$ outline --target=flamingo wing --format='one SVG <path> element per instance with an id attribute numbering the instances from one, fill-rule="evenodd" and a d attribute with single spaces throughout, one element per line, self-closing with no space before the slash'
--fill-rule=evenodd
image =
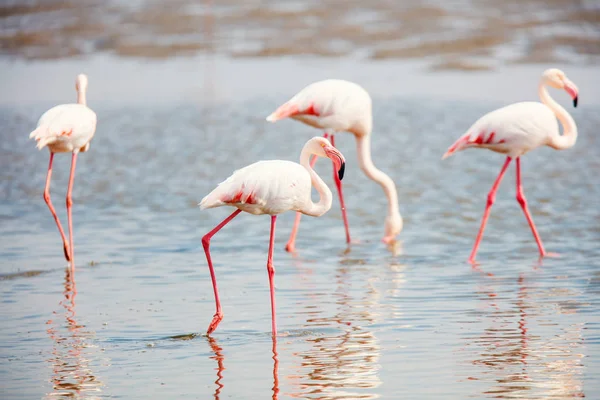
<path id="1" fill-rule="evenodd" d="M 355 83 L 342 80 L 330 79 L 312 83 L 303 89 L 267 117 L 267 121 L 273 122 L 290 117 L 317 128 L 324 129 L 331 129 L 337 131 L 350 131 L 357 119 L 363 115 L 366 110 L 371 110 L 371 98 L 364 88 Z"/>
<path id="2" fill-rule="evenodd" d="M 548 107 L 538 102 L 523 102 L 510 105 L 491 112 L 483 116 L 470 127 L 466 133 L 450 146 L 444 155 L 444 159 L 457 152 L 472 147 L 489 149 L 496 152 L 507 154 L 512 157 L 517 157 L 536 147 L 546 144 L 549 137 L 558 132 L 558 124 L 554 115 Z"/>
<path id="3" fill-rule="evenodd" d="M 289 210 L 298 208 L 306 199 L 310 199 L 310 191 L 311 187 L 310 176 L 304 167 L 294 162 L 278 160 L 269 160 L 255 163 L 235 171 L 231 176 L 221 183 L 211 192 L 203 198 L 199 205 L 201 209 L 213 208 L 228 205 L 237 207 L 249 212 L 258 214 L 265 213 L 274 214 Z"/>
<path id="4" fill-rule="evenodd" d="M 79 148 L 85 146 L 91 139 L 94 135 L 97 121 L 97 117 L 94 111 L 82 104 L 67 104 L 54 107 L 42 115 L 35 130 L 31 132 L 29 137 L 36 139 L 38 150 L 59 140 L 67 140 L 74 143 L 74 148 Z"/>

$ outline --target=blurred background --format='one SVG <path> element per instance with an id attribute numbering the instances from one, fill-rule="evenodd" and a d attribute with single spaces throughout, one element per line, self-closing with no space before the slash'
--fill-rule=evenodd
<path id="1" fill-rule="evenodd" d="M 167 0 L 0 0 L 0 399 L 194 398 L 285 399 L 513 398 L 526 399 L 600 398 L 600 214 L 595 202 L 599 195 L 600 3 L 596 0 L 305 0 L 301 1 Z M 278 218 L 275 253 L 278 324 L 281 335 L 275 345 L 270 338 L 270 309 L 265 268 L 269 218 L 241 215 L 214 237 L 211 246 L 225 318 L 211 339 L 203 335 L 214 312 L 213 292 L 200 239 L 232 210 L 199 210 L 196 203 L 234 170 L 261 159 L 297 160 L 303 144 L 320 131 L 291 120 L 268 124 L 264 117 L 309 83 L 327 78 L 343 78 L 362 84 L 373 97 L 374 128 L 372 146 L 374 163 L 396 182 L 405 227 L 393 249 L 381 244 L 386 203 L 379 186 L 365 177 L 357 166 L 354 137 L 339 133 L 335 142 L 347 159 L 344 187 L 351 233 L 360 243 L 346 247 L 338 201 L 323 218 L 302 218 L 295 256 L 282 250 L 294 220 L 291 212 Z M 534 219 L 548 250 L 562 255 L 539 262 L 534 241 L 514 195 L 514 169 L 509 170 L 498 194 L 479 255 L 482 264 L 476 270 L 466 264 L 489 190 L 504 158 L 487 151 L 468 150 L 441 162 L 442 153 L 482 114 L 511 102 L 536 100 L 540 74 L 548 67 L 562 68 L 581 90 L 577 109 L 566 94 L 552 89 L 551 95 L 571 113 L 579 128 L 578 144 L 565 152 L 542 148 L 523 157 L 523 184 Z M 73 192 L 76 276 L 66 271 L 58 231 L 42 197 L 49 154 L 27 138 L 42 113 L 54 105 L 76 101 L 74 78 L 81 71 L 89 76 L 88 105 L 98 114 L 98 127 L 89 151 L 79 157 Z M 53 165 L 52 200 L 65 226 L 64 198 L 69 174 L 69 155 L 58 154 Z M 332 188 L 331 165 L 319 161 L 315 169 Z"/>
<path id="2" fill-rule="evenodd" d="M 388 0 L 358 1 L 350 0 L 304 1 L 166 0 L 109 1 L 3 0 L 0 13 L 2 19 L 1 40 L 3 52 L 16 58 L 42 60 L 83 56 L 98 53 L 107 53 L 125 57 L 157 59 L 211 52 L 234 57 L 275 57 L 295 55 L 311 55 L 336 58 L 350 56 L 374 60 L 426 58 L 431 69 L 485 70 L 507 63 L 555 62 L 591 65 L 599 61 L 600 53 L 600 7 L 595 0 L 511 0 L 499 2 L 491 0 L 455 0 L 446 2 L 425 0 L 392 1 Z"/>

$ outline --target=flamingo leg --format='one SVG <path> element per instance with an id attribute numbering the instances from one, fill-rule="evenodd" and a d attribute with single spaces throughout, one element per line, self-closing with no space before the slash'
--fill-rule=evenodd
<path id="1" fill-rule="evenodd" d="M 74 179 L 76 164 L 77 156 L 78 152 L 76 150 L 72 155 L 72 160 L 69 180 L 67 193 L 66 200 L 68 223 L 69 234 L 70 254 L 71 269 L 74 270 L 74 248 L 72 218 L 72 191 Z"/>
<path id="2" fill-rule="evenodd" d="M 474 265 L 475 261 L 475 257 L 479 246 L 482 239 L 485 227 L 490 214 L 491 208 L 495 201 L 496 193 L 503 177 L 509 165 L 512 160 L 511 157 L 507 157 L 505 162 L 489 193 L 488 194 L 485 212 L 484 213 L 481 224 L 473 249 L 469 258 L 469 262 Z"/>
<path id="3" fill-rule="evenodd" d="M 50 157 L 46 180 L 45 191 L 44 189 L 43 197 L 55 221 L 57 226 L 63 242 L 64 252 L 65 257 L 67 261 L 70 261 L 70 252 L 69 247 L 64 231 L 60 222 L 57 214 L 53 206 L 51 201 L 50 190 L 50 185 L 52 173 L 52 169 L 54 154 L 53 152 L 50 152 Z"/>
<path id="4" fill-rule="evenodd" d="M 338 172 L 333 165 L 333 172 L 334 180 L 339 196 L 341 208 L 342 215 L 345 229 L 346 237 L 346 241 L 348 245 L 352 242 L 350 237 L 348 220 L 346 210 L 344 199 L 343 195 L 342 184 L 341 180 L 339 179 Z M 330 140 L 331 144 L 335 147 L 334 134 L 331 134 Z"/>
<path id="5" fill-rule="evenodd" d="M 302 214 L 303 213 L 297 212 L 296 213 L 293 228 L 287 243 L 286 242 L 285 250 L 289 252 L 295 252 L 295 242 L 300 222 Z M 311 160 L 310 165 L 313 169 L 318 157 L 314 155 Z M 327 139 L 330 135 L 326 132 L 323 137 Z"/>
<path id="6" fill-rule="evenodd" d="M 217 327 L 223 318 L 223 315 L 219 298 L 216 278 L 209 250 L 210 242 L 211 238 L 221 229 L 242 211 L 239 208 L 235 211 L 212 230 L 202 237 L 202 244 L 204 249 L 210 272 L 213 286 L 216 305 L 216 311 L 210 324 L 207 331 L 207 335 L 212 333 Z"/>
<path id="7" fill-rule="evenodd" d="M 546 255 L 546 252 L 529 211 L 526 198 L 523 192 L 521 177 L 520 158 L 516 158 L 516 174 L 517 196 L 516 195 L 517 200 L 521 206 L 531 229 L 539 250 L 541 258 Z"/>
<path id="8" fill-rule="evenodd" d="M 274 237 L 276 220 L 277 216 L 272 214 L 271 219 L 271 224 L 270 235 L 269 250 L 267 264 L 267 270 L 269 279 L 270 291 L 271 304 L 272 318 L 272 334 L 275 338 L 277 333 L 276 322 L 276 307 L 274 287 L 274 280 L 275 270 L 273 264 Z"/>

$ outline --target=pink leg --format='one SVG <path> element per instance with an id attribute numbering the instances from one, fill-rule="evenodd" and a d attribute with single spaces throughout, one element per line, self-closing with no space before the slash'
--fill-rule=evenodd
<path id="1" fill-rule="evenodd" d="M 69 246 L 65 234 L 55 210 L 52 204 L 50 194 L 50 185 L 52 173 L 52 168 L 54 153 L 50 152 L 50 158 L 47 175 L 45 188 L 43 196 L 46 203 L 49 208 L 51 213 L 54 218 L 56 223 L 63 242 L 64 252 L 65 257 L 67 261 L 70 261 L 70 253 Z"/>
<path id="2" fill-rule="evenodd" d="M 333 170 L 333 174 L 335 183 L 339 196 L 342 214 L 344 224 L 345 228 L 346 238 L 347 243 L 350 244 L 351 240 L 349 230 L 349 226 L 348 221 L 345 204 L 343 194 L 342 187 L 342 183 L 338 176 L 338 172 L 334 165 Z M 335 147 L 334 135 L 332 133 L 330 138 L 331 144 Z"/>
<path id="3" fill-rule="evenodd" d="M 72 161 L 68 186 L 66 201 L 69 235 L 70 251 L 71 251 L 70 255 L 71 269 L 74 270 L 74 252 L 72 218 L 72 191 L 75 172 L 77 156 L 77 152 L 73 152 L 72 157 Z"/>
<path id="4" fill-rule="evenodd" d="M 290 236 L 286 245 L 285 250 L 289 252 L 295 252 L 295 242 L 302 214 L 303 213 L 297 212 L 295 218 L 294 224 Z M 316 163 L 318 156 L 313 156 L 310 163 L 312 169 Z M 326 132 L 323 137 L 327 139 L 330 135 Z"/>
<path id="5" fill-rule="evenodd" d="M 537 244 L 539 249 L 540 255 L 542 257 L 546 255 L 546 252 L 543 245 L 533 221 L 527 206 L 527 201 L 523 192 L 522 184 L 521 179 L 520 158 L 517 158 L 516 161 L 517 175 L 516 179 L 517 191 L 517 200 L 521 206 L 524 212 Z"/>
<path id="6" fill-rule="evenodd" d="M 219 298 L 216 278 L 209 250 L 210 240 L 214 235 L 242 211 L 238 209 L 228 217 L 202 238 L 202 244 L 205 252 L 211 276 L 213 286 L 216 305 L 216 312 L 207 330 L 207 334 L 211 334 L 215 330 L 222 319 L 223 315 Z"/>
<path id="7" fill-rule="evenodd" d="M 471 254 L 469 258 L 470 263 L 475 263 L 475 257 L 482 238 L 485 227 L 490 214 L 491 208 L 495 201 L 495 196 L 501 181 L 512 159 L 508 156 L 493 186 L 488 194 L 486 208 L 484 213 L 479 231 Z"/>
<path id="8" fill-rule="evenodd" d="M 277 333 L 276 322 L 276 308 L 274 286 L 274 280 L 275 270 L 273 264 L 274 237 L 275 229 L 275 225 L 277 216 L 272 214 L 271 219 L 271 224 L 270 237 L 269 250 L 267 264 L 267 268 L 269 280 L 270 290 L 271 303 L 272 317 L 272 334 L 275 338 Z"/>

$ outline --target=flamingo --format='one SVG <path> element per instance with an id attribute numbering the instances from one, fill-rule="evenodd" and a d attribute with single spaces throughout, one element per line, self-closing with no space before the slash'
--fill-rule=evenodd
<path id="1" fill-rule="evenodd" d="M 385 219 L 383 242 L 387 244 L 393 242 L 402 229 L 403 221 L 399 211 L 397 190 L 393 181 L 390 177 L 375 167 L 371 159 L 372 101 L 370 96 L 366 90 L 357 84 L 349 81 L 331 79 L 316 82 L 307 86 L 267 117 L 267 121 L 273 122 L 290 117 L 313 127 L 325 130 L 325 138 L 329 137 L 331 144 L 335 146 L 334 135 L 338 132 L 348 132 L 354 134 L 356 141 L 359 166 L 366 176 L 381 185 L 388 200 L 387 215 Z M 351 243 L 349 228 L 341 182 L 336 176 L 334 170 L 334 179 L 339 196 L 347 243 Z M 301 213 L 297 213 L 292 231 L 286 246 L 286 250 L 291 252 L 295 251 L 295 241 L 301 217 Z M 311 164 L 316 163 L 316 156 Z"/>
<path id="2" fill-rule="evenodd" d="M 488 195 L 486 206 L 479 231 L 469 259 L 470 264 L 474 264 L 477 251 L 500 183 L 512 159 L 516 159 L 516 198 L 523 211 L 534 236 L 541 258 L 547 254 L 529 211 L 522 185 L 520 157 L 529 151 L 544 145 L 559 150 L 567 149 L 573 146 L 576 142 L 578 132 L 575 122 L 569 113 L 549 96 L 546 86 L 564 90 L 572 97 L 574 108 L 578 104 L 578 89 L 574 83 L 568 79 L 563 71 L 554 68 L 545 70 L 542 75 L 538 90 L 542 102 L 522 102 L 509 105 L 486 114 L 473 124 L 466 133 L 462 136 L 447 150 L 442 160 L 457 152 L 469 148 L 483 148 L 507 155 L 505 162 Z M 561 136 L 556 117 L 564 128 Z"/>
<path id="3" fill-rule="evenodd" d="M 202 238 L 202 242 L 211 276 L 216 304 L 216 311 L 206 333 L 211 334 L 217 327 L 223 317 L 214 270 L 209 249 L 211 238 L 222 228 L 242 211 L 256 215 L 267 214 L 271 215 L 270 240 L 267 263 L 267 270 L 269 279 L 272 317 L 272 335 L 276 337 L 276 314 L 275 310 L 273 253 L 275 226 L 277 215 L 286 211 L 293 210 L 308 215 L 318 217 L 324 214 L 332 207 L 332 192 L 311 167 L 309 160 L 311 155 L 330 158 L 341 180 L 344 174 L 345 162 L 344 157 L 327 139 L 320 137 L 314 137 L 304 144 L 300 157 L 300 164 L 294 162 L 278 160 L 259 161 L 236 171 L 201 200 L 199 206 L 203 209 L 225 206 L 236 207 L 235 211 Z M 316 189 L 321 197 L 317 203 L 311 201 L 311 183 Z"/>
<path id="4" fill-rule="evenodd" d="M 72 226 L 72 192 L 77 156 L 79 152 L 84 152 L 89 149 L 91 140 L 95 133 L 97 118 L 95 112 L 86 106 L 86 94 L 88 82 L 87 75 L 79 74 L 76 79 L 77 104 L 64 104 L 56 106 L 45 112 L 38 121 L 37 127 L 29 136 L 37 141 L 37 147 L 40 151 L 43 147 L 49 147 L 50 157 L 43 197 L 54 218 L 63 242 L 65 259 L 74 267 L 73 231 Z M 72 152 L 72 159 L 66 201 L 69 235 L 68 243 L 63 229 L 51 201 L 50 192 L 50 185 L 54 153 Z"/>

